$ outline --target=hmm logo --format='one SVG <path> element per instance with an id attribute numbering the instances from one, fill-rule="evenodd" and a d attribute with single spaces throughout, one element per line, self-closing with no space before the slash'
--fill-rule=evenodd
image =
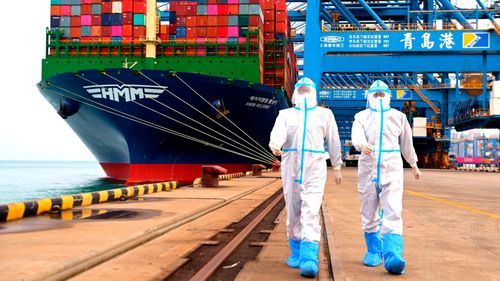
<path id="1" fill-rule="evenodd" d="M 463 34 L 463 48 L 489 48 L 490 46 L 490 37 L 488 32 L 472 32 L 466 33 L 468 32 L 464 33 Z"/>
<path id="2" fill-rule="evenodd" d="M 157 98 L 160 94 L 164 92 L 167 87 L 160 86 L 142 85 L 127 85 L 110 84 L 106 85 L 98 85 L 84 86 L 84 88 L 93 98 L 100 99 L 107 99 L 118 102 L 122 100 L 126 102 L 134 101 L 138 99 L 153 99 Z"/>
<path id="3" fill-rule="evenodd" d="M 344 41 L 344 37 L 340 36 L 324 36 L 320 38 L 320 41 L 324 43 L 340 43 Z"/>

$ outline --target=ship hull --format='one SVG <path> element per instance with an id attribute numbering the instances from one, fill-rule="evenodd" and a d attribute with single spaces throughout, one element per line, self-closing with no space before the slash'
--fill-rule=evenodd
<path id="1" fill-rule="evenodd" d="M 94 155 L 108 176 L 131 183 L 176 180 L 185 184 L 200 176 L 202 165 L 219 165 L 227 169 L 229 173 L 248 171 L 253 163 L 264 163 L 269 159 L 264 156 L 272 127 L 279 110 L 288 107 L 284 94 L 276 89 L 259 84 L 191 73 L 178 73 L 156 70 L 145 70 L 138 72 L 127 69 L 108 69 L 104 71 L 91 70 L 56 75 L 38 84 L 39 90 L 54 108 L 61 115 Z"/>

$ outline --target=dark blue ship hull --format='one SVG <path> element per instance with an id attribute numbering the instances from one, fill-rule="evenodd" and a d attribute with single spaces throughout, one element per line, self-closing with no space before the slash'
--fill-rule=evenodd
<path id="1" fill-rule="evenodd" d="M 279 110 L 288 107 L 284 93 L 268 86 L 241 81 L 189 73 L 175 73 L 167 71 L 151 70 L 135 71 L 127 69 L 108 69 L 104 71 L 92 70 L 61 74 L 39 83 L 39 90 L 83 141 L 100 163 L 108 176 L 131 183 L 176 180 L 188 184 L 201 174 L 201 165 L 216 164 L 228 169 L 230 173 L 249 170 L 252 163 L 265 163 L 266 161 L 257 150 L 266 151 L 270 132 Z M 258 143 L 254 142 L 226 119 L 231 121 Z M 224 135 L 224 137 L 206 128 L 209 127 Z M 242 138 L 241 139 L 223 128 L 227 129 Z M 243 148 L 237 149 L 229 144 Z M 260 149 L 253 148 L 252 144 Z"/>

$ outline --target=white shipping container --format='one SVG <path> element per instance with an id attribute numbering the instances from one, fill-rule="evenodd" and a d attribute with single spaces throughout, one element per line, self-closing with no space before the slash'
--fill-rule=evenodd
<path id="1" fill-rule="evenodd" d="M 112 13 L 122 13 L 122 2 L 118 2 L 114 1 L 112 3 Z"/>
<path id="2" fill-rule="evenodd" d="M 417 127 L 413 128 L 413 136 L 418 137 L 422 137 L 423 135 L 423 137 L 427 136 L 427 129 L 424 127 Z"/>
<path id="3" fill-rule="evenodd" d="M 500 97 L 496 98 L 491 98 L 490 101 L 490 115 L 500 115 Z"/>
<path id="4" fill-rule="evenodd" d="M 490 94 L 490 98 L 500 98 L 500 81 L 493 81 L 492 90 Z"/>
<path id="5" fill-rule="evenodd" d="M 426 117 L 414 117 L 413 120 L 413 126 L 414 128 L 421 127 L 426 127 L 427 119 Z"/>

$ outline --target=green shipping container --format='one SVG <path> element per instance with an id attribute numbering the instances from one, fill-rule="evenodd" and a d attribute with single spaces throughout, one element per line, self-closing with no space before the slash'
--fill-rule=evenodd
<path id="1" fill-rule="evenodd" d="M 134 14 L 133 25 L 138 26 L 145 26 L 146 24 L 146 16 L 143 14 Z"/>

